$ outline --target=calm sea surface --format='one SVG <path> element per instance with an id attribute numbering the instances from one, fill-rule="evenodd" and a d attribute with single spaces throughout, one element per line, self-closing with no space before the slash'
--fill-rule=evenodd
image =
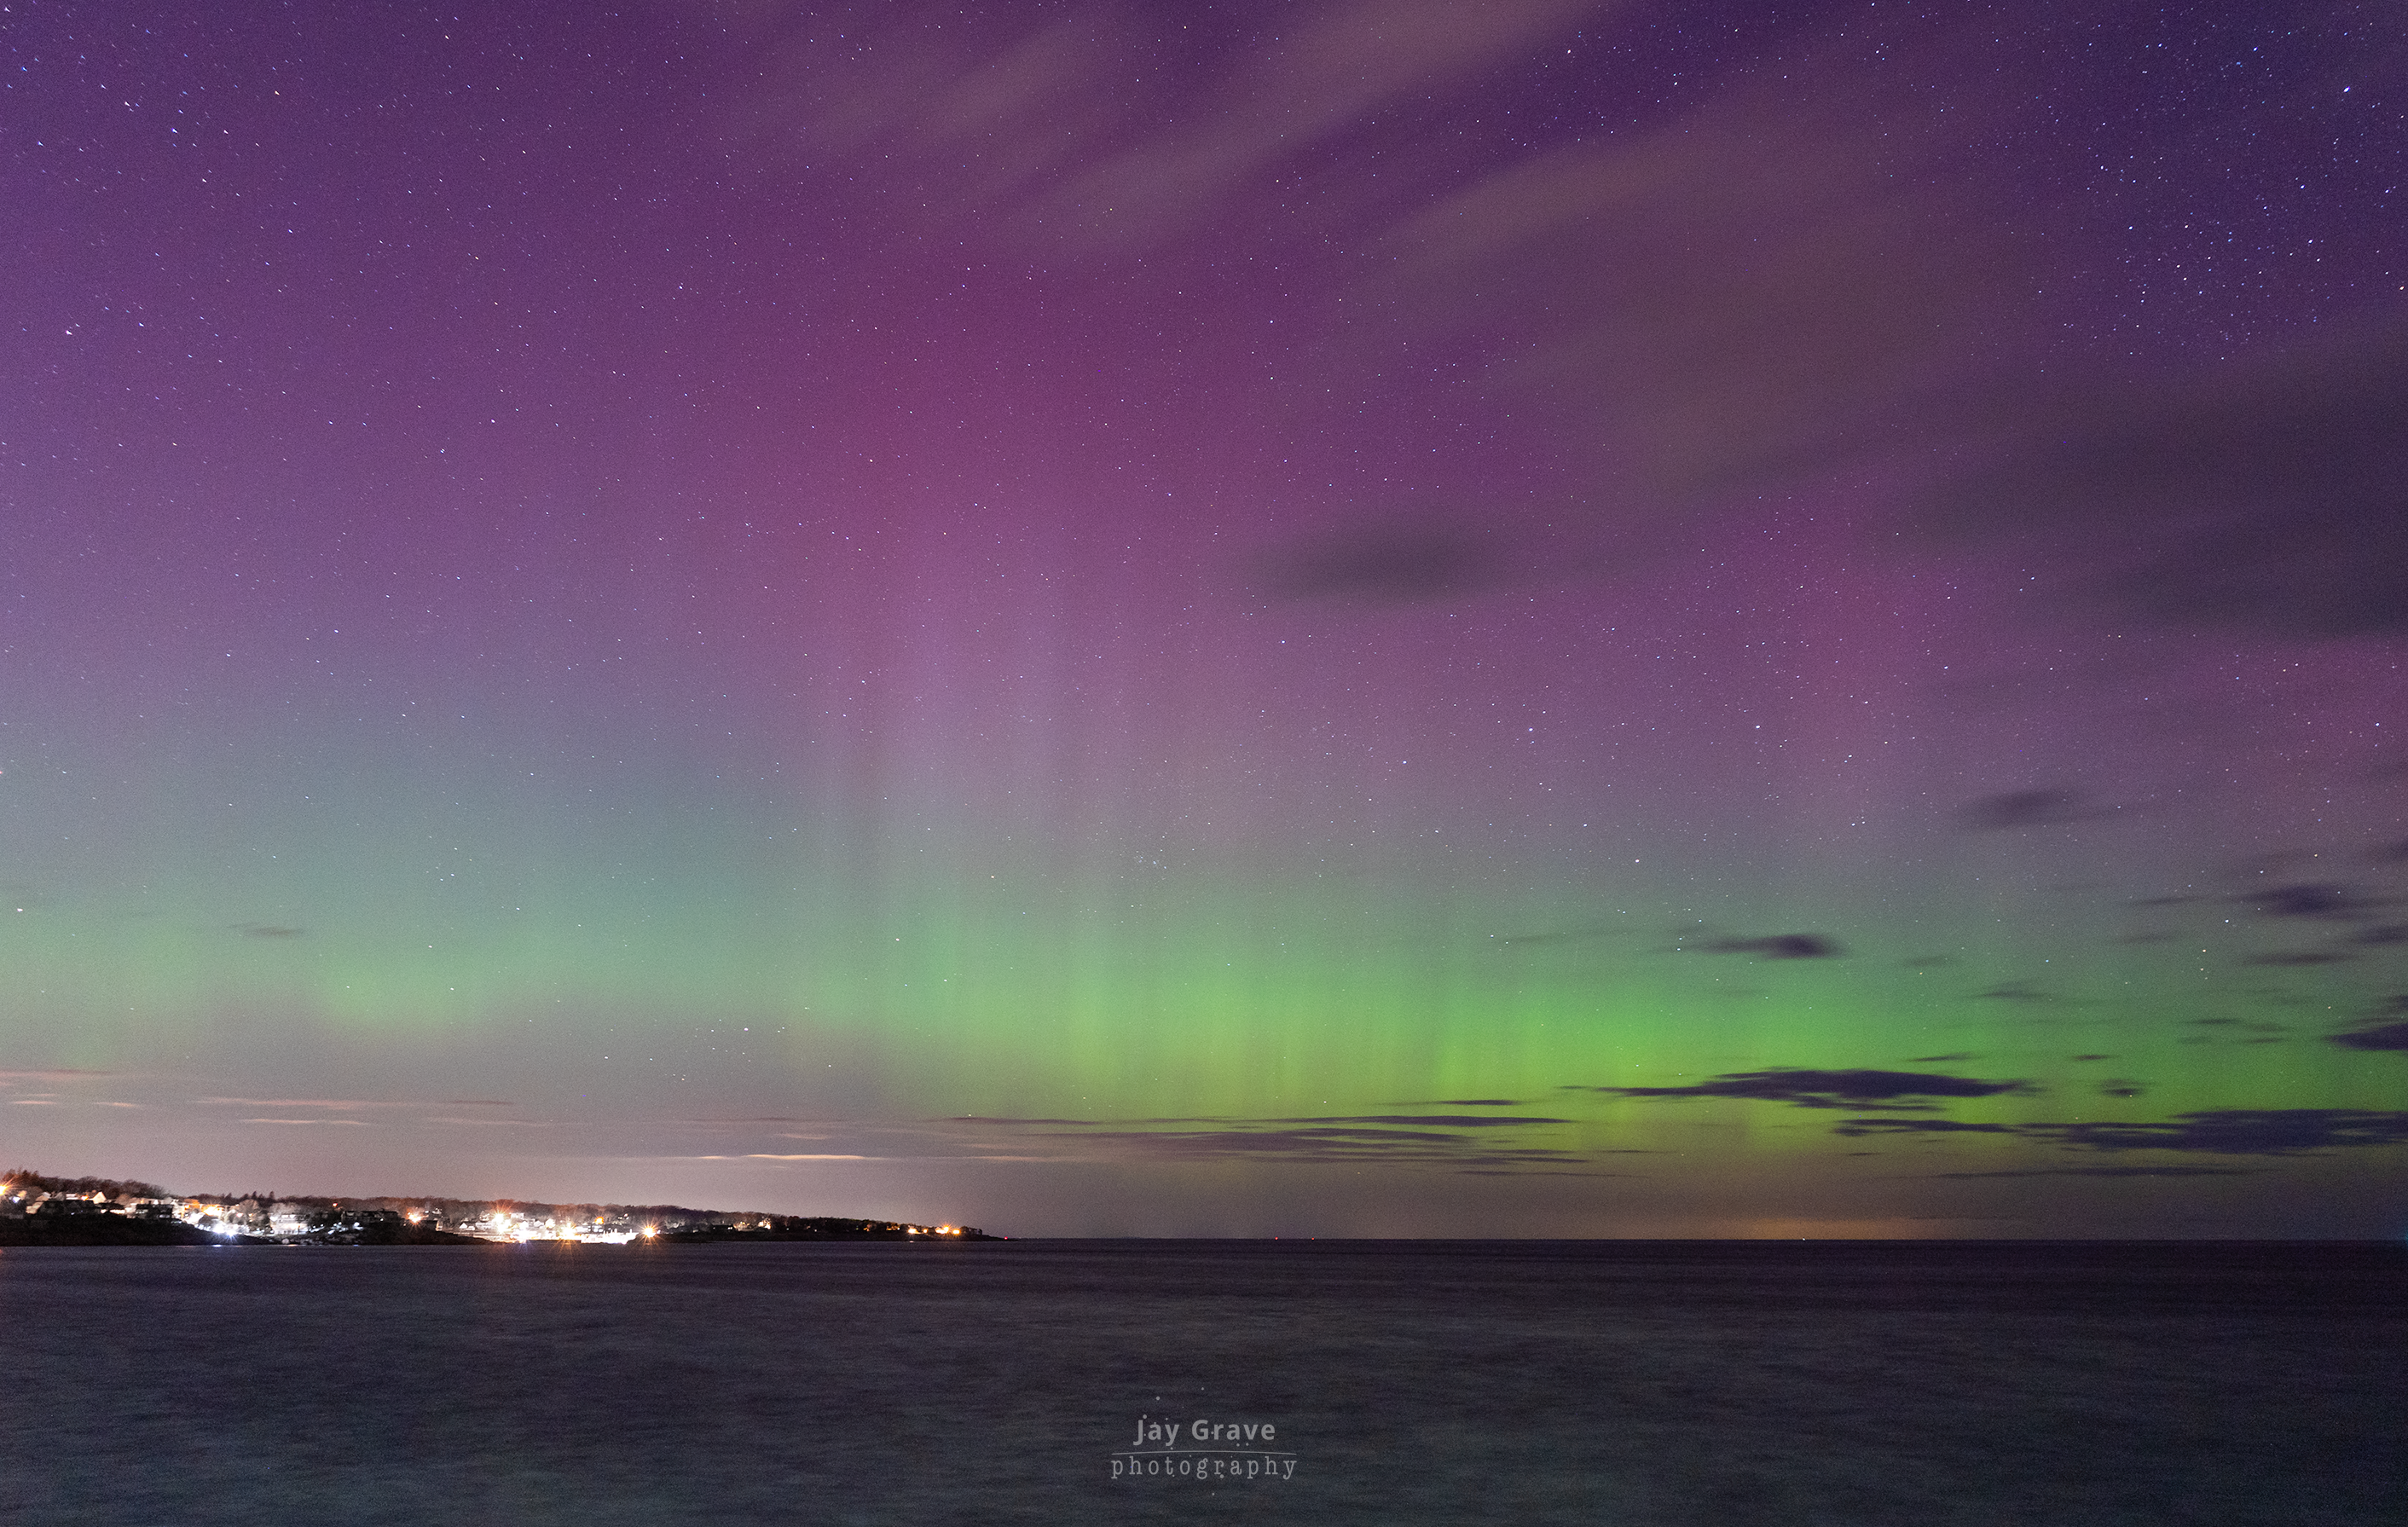
<path id="1" fill-rule="evenodd" d="M 2350 1524 L 2408 1520 L 2408 1250 L 2397 1246 L 1059 1242 L 960 1246 L 43 1249 L 0 1251 L 0 1520 L 11 1523 L 1050 1523 L 1258 1520 L 1335 1523 L 1880 1524 Z M 1141 1428 L 1177 1422 L 1174 1448 Z"/>

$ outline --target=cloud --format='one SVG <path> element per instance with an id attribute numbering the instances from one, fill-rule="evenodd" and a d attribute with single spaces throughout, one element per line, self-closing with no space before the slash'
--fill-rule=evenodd
<path id="1" fill-rule="evenodd" d="M 1581 1164 L 1586 1158 L 1581 1151 L 1514 1145 L 1491 1132 L 1567 1124 L 1572 1120 L 1534 1116 L 1364 1115 L 1257 1119 L 1191 1118 L 1113 1120 L 978 1118 L 953 1121 L 1020 1127 L 1041 1126 L 1047 1137 L 1157 1157 L 1270 1159 L 1309 1163 L 1344 1162 L 1516 1169 L 1536 1165 Z"/>
<path id="2" fill-rule="evenodd" d="M 2261 1174 L 2265 1168 L 2182 1165 L 2153 1166 L 2082 1166 L 1933 1174 L 1939 1178 L 1962 1179 L 2057 1177 L 2228 1177 Z"/>
<path id="3" fill-rule="evenodd" d="M 1054 268 L 1112 262 L 1161 271 L 1194 246 L 1226 271 L 1263 247 L 1332 251 L 1365 276 L 1346 302 L 1356 369 L 1392 377 L 1441 364 L 1506 407 L 1558 416 L 1586 483 L 1629 478 L 1627 521 L 1681 519 L 1685 502 L 1893 440 L 1897 415 L 1928 413 L 1935 383 L 2038 327 L 2027 278 L 2042 241 L 1963 150 L 1997 128 L 2014 85 L 1957 93 L 1944 117 L 1902 80 L 2001 67 L 1992 36 L 1898 25 L 1869 57 L 1863 19 L 1784 50 L 1782 67 L 1691 76 L 1642 130 L 1499 116 L 1470 94 L 1502 69 L 1535 86 L 1550 68 L 1603 68 L 1603 0 L 1491 0 L 1471 15 L 1454 0 L 1330 0 L 1278 7 L 1277 24 L 1162 29 L 1154 7 L 961 8 L 896 4 L 841 24 L 842 45 L 816 25 L 758 23 L 742 89 L 718 93 L 712 158 L 790 195 L 796 178 L 933 246 L 1005 249 Z M 1400 584 L 1380 569 L 1345 586 L 1383 598 L 1432 587 L 1410 562 Z M 1577 64 L 1557 45 L 1584 33 Z"/>
<path id="4" fill-rule="evenodd" d="M 1436 521 L 1356 525 L 1280 548 L 1256 558 L 1259 578 L 1272 595 L 1291 599 L 1323 599 L 1375 604 L 1407 604 L 1457 597 L 1475 592 L 1507 577 L 1503 541 L 1495 534 Z"/>
<path id="5" fill-rule="evenodd" d="M 2358 945 L 2379 947 L 2408 943 L 2408 924 L 2384 924 L 2364 929 L 2353 935 L 2351 941 Z"/>
<path id="6" fill-rule="evenodd" d="M 857 1154 L 814 1153 L 747 1153 L 739 1156 L 705 1156 L 693 1159 L 707 1160 L 759 1160 L 786 1162 L 802 1161 L 828 1161 L 832 1160 L 859 1161 L 874 1158 Z"/>
<path id="7" fill-rule="evenodd" d="M 1983 992 L 1971 994 L 1974 1000 L 1991 1000 L 2033 1005 L 2045 1005 L 2057 1003 L 2059 999 L 2038 990 L 2029 982 L 2015 981 L 2004 983 Z"/>
<path id="8" fill-rule="evenodd" d="M 2346 952 L 2327 950 L 2296 950 L 2272 952 L 2251 956 L 2241 962 L 2243 965 L 2272 967 L 2310 967 L 2349 962 L 2356 957 Z"/>
<path id="9" fill-rule="evenodd" d="M 287 1108 L 318 1108 L 339 1110 L 423 1106 L 399 1102 L 348 1099 L 311 1099 L 280 1098 L 269 1099 L 228 1096 L 212 1096 L 196 1100 L 202 1104 Z"/>
<path id="10" fill-rule="evenodd" d="M 364 1127 L 372 1127 L 363 1120 L 329 1118 L 306 1119 L 250 1118 L 240 1121 L 252 1124 L 285 1125 L 324 1125 Z"/>
<path id="11" fill-rule="evenodd" d="M 35 1069 L 0 1069 L 0 1080 L 32 1079 L 36 1080 L 74 1080 L 115 1076 L 120 1074 L 108 1071 L 59 1068 L 38 1068 Z"/>
<path id="12" fill-rule="evenodd" d="M 1660 522 L 1720 495 L 1819 468 L 1864 448 L 1879 428 L 1929 412 L 1932 377 L 2028 314 L 2005 302 L 2032 244 L 2003 224 L 1965 173 L 1955 142 L 1986 114 L 1970 96 L 1961 114 L 1942 122 L 1847 53 L 1851 43 L 1791 50 L 1782 69 L 1702 93 L 1698 106 L 1654 133 L 1588 137 L 1541 150 L 1431 197 L 1387 231 L 1366 304 L 1392 314 L 1414 349 L 1483 347 L 1497 357 L 1485 378 L 1495 392 L 1583 414 L 1575 424 L 1636 518 Z M 1927 52 L 1914 67 L 1937 72 L 1952 62 Z"/>
<path id="13" fill-rule="evenodd" d="M 1572 1170 L 1555 1167 L 1546 1163 L 1533 1163 L 1523 1168 L 1501 1167 L 1458 1168 L 1456 1175 L 1505 1177 L 1522 1177 L 1628 1178 L 1639 1175 L 1609 1172 Z"/>
<path id="14" fill-rule="evenodd" d="M 1976 1058 L 1973 1054 L 1965 1052 L 1911 1058 L 1914 1063 L 1943 1063 L 1969 1061 Z"/>
<path id="15" fill-rule="evenodd" d="M 1304 1143 L 1316 1148 L 1361 1149 L 1404 1145 L 1421 1148 L 1431 1142 L 1460 1142 L 1467 1138 L 1445 1131 L 1323 1127 L 1317 1128 L 1126 1133 L 1100 1132 L 1082 1138 L 1137 1138 L 1164 1143 L 1181 1149 L 1253 1151 L 1291 1149 Z"/>
<path id="16" fill-rule="evenodd" d="M 305 936 L 307 930 L 296 926 L 252 923 L 236 924 L 235 930 L 249 937 L 275 939 L 288 939 Z"/>
<path id="17" fill-rule="evenodd" d="M 2014 1123 L 1968 1123 L 1943 1120 L 1848 1119 L 1834 1126 L 1832 1134 L 1847 1137 L 1881 1135 L 1973 1133 L 2009 1135 L 2091 1152 L 2166 1151 L 2235 1155 L 2286 1155 L 2319 1149 L 2408 1144 L 2408 1111 L 2308 1109 L 2230 1109 L 2190 1112 L 2159 1121 L 2091 1121 Z M 1972 1175 L 2044 1175 L 2037 1173 L 1987 1173 Z"/>
<path id="18" fill-rule="evenodd" d="M 2035 1092 L 2030 1084 L 2021 1080 L 1991 1081 L 1941 1075 L 1875 1070 L 1815 1070 L 1777 1068 L 1759 1072 L 1726 1074 L 1694 1086 L 1668 1088 L 1601 1086 L 1576 1090 L 1635 1097 L 1728 1098 L 1783 1102 L 1813 1108 L 1880 1106 L 1892 1098 L 1979 1097 Z"/>
<path id="19" fill-rule="evenodd" d="M 1309 174 L 1327 164 L 1333 146 L 1398 104 L 1441 98 L 1577 26 L 1597 0 L 1497 0 L 1470 28 L 1449 0 L 1343 0 L 1287 8 L 1268 33 L 1248 29 L 1234 47 L 1197 46 L 1209 27 L 1162 33 L 1138 7 L 1087 7 L 1050 25 L 1004 7 L 979 18 L 953 7 L 887 6 L 844 28 L 855 42 L 832 48 L 810 26 L 764 36 L 752 87 L 719 107 L 731 158 L 773 179 L 814 173 L 836 193 L 868 196 L 887 216 L 1060 255 L 1146 255 L 1209 225 L 1221 244 L 1249 221 L 1245 195 L 1280 195 L 1283 167 Z M 1378 200 L 1388 186 L 1366 177 L 1347 207 Z"/>
<path id="20" fill-rule="evenodd" d="M 1573 1120 L 1548 1117 L 1516 1116 L 1380 1115 L 1376 1116 L 1335 1116 L 1324 1118 L 1301 1118 L 1269 1120 L 1285 1124 L 1324 1124 L 1362 1123 L 1390 1125 L 1426 1124 L 1451 1127 L 1491 1127 L 1502 1125 L 1563 1124 Z"/>
<path id="21" fill-rule="evenodd" d="M 2118 381 L 1998 443 L 1984 461 L 1927 497 L 1921 511 L 1927 523 L 1955 535 L 2027 536 L 2054 549 L 2084 598 L 2121 615 L 2177 626 L 2217 624 L 2288 636 L 2334 637 L 2408 628 L 2408 309 L 2397 308 L 2320 326 L 2324 338 L 2286 352 L 2223 364 L 2169 382 Z"/>
<path id="22" fill-rule="evenodd" d="M 1167 240 L 1200 225 L 1224 198 L 1324 140 L 1357 127 L 1372 113 L 1398 100 L 1422 100 L 1465 83 L 1573 26 L 1595 0 L 1512 0 L 1484 7 L 1478 27 L 1465 27 L 1459 8 L 1441 0 L 1349 0 L 1296 14 L 1272 46 L 1239 62 L 1211 94 L 1213 107 L 1194 126 L 1177 126 L 1103 160 L 1064 187 L 1055 218 L 1078 224 L 1090 239 L 1126 246 Z"/>
<path id="23" fill-rule="evenodd" d="M 2287 918 L 2321 918 L 2347 916 L 2380 905 L 2360 898 L 2341 886 L 2293 883 L 2233 898 L 2251 906 L 2259 916 Z"/>
<path id="24" fill-rule="evenodd" d="M 1403 1164 L 1482 1165 L 1577 1163 L 1585 1160 L 1579 1152 L 1549 1149 L 1497 1146 L 1447 1131 L 1333 1127 L 1322 1128 L 1154 1131 L 1087 1131 L 1061 1137 L 1114 1144 L 1152 1155 L 1200 1158 L 1227 1157 L 1269 1158 L 1322 1162 L 1376 1162 Z"/>
<path id="25" fill-rule="evenodd" d="M 2408 1021 L 2399 1021 L 2369 1028 L 2365 1028 L 2327 1035 L 2329 1042 L 2344 1048 L 2366 1051 L 2408 1051 Z"/>
<path id="26" fill-rule="evenodd" d="M 1712 940 L 1694 947 L 1705 952 L 1744 954 L 1770 960 L 1789 960 L 1838 958 L 1844 952 L 1837 942 L 1824 935 L 1810 934 L 1791 934 L 1777 935 Z"/>
<path id="27" fill-rule="evenodd" d="M 1850 1137 L 1879 1134 L 2013 1133 L 2013 1125 L 1934 1120 L 1853 1119 L 1834 1126 L 1831 1134 Z"/>
<path id="28" fill-rule="evenodd" d="M 2028 1137 L 2050 1139 L 2066 1147 L 2098 1151 L 2168 1150 L 2224 1154 L 2281 1155 L 2325 1149 L 2375 1147 L 2408 1143 L 2408 1111 L 2307 1108 L 2303 1109 L 2229 1109 L 2185 1113 L 2166 1121 L 2150 1123 L 2077 1122 L 2026 1124 L 2017 1131 Z"/>
<path id="29" fill-rule="evenodd" d="M 2146 1090 L 2144 1083 L 2130 1078 L 2110 1077 L 2097 1082 L 2095 1090 L 2100 1095 L 2118 1098 L 2130 1098 L 2143 1095 Z"/>
<path id="30" fill-rule="evenodd" d="M 1484 1127 L 1504 1124 L 1560 1124 L 1573 1121 L 1562 1119 L 1528 1116 L 1448 1116 L 1413 1114 L 1410 1115 L 1306 1116 L 1242 1120 L 1226 1116 L 1179 1116 L 1127 1120 L 1096 1120 L 979 1116 L 954 1116 L 946 1121 L 1016 1125 L 1083 1125 L 1098 1127 L 1120 1124 L 1175 1125 L 1203 1124 L 1239 1126 L 1375 1124 L 1381 1125 L 1425 1124 L 1456 1127 Z M 1456 1105 L 1513 1106 L 1509 1100 L 1458 1100 Z"/>
<path id="31" fill-rule="evenodd" d="M 2043 789 L 2001 793 L 1982 797 L 1959 808 L 1955 816 L 1959 825 L 1968 831 L 1996 831 L 2033 826 L 2057 825 L 2114 816 L 2114 808 L 2092 805 L 2081 792 Z"/>

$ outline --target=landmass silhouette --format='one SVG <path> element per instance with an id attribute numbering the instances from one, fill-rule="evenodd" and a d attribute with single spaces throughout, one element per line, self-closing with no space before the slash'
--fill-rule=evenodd
<path id="1" fill-rule="evenodd" d="M 417 1196 L 328 1197 L 256 1192 L 180 1195 L 139 1180 L 54 1177 L 18 1168 L 0 1176 L 0 1247 L 66 1246 L 282 1245 L 351 1246 L 540 1244 L 685 1245 L 710 1243 L 896 1241 L 940 1243 L 1004 1239 L 973 1227 L 838 1217 L 810 1217 L 690 1208 L 674 1205 L 561 1204 Z"/>

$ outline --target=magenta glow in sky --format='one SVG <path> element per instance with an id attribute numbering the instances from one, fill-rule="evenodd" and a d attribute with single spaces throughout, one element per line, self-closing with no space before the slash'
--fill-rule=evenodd
<path id="1" fill-rule="evenodd" d="M 2408 753 L 2402 748 L 2404 286 L 2396 240 L 2402 36 L 2376 7 L 1584 7 L 1319 6 L 222 9 L 21 3 L 2 17 L 0 371 L 0 1152 L 35 1167 L 223 1188 L 701 1202 L 976 1223 L 1016 1234 L 2378 1235 L 2408 1229 Z"/>

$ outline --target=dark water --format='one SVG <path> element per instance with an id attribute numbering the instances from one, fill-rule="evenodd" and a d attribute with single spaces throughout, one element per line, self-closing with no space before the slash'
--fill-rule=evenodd
<path id="1" fill-rule="evenodd" d="M 2397 1246 L 1022 1242 L 982 1246 L 22 1250 L 0 1252 L 0 1520 L 11 1523 L 1046 1523 L 1259 1520 L 1330 1523 L 1879 1524 L 2350 1524 L 2408 1520 L 2408 1254 Z M 1181 1449 L 1117 1480 L 1143 1417 L 1182 1422 Z M 1272 1441 L 1193 1437 L 1195 1420 L 1275 1426 Z"/>

